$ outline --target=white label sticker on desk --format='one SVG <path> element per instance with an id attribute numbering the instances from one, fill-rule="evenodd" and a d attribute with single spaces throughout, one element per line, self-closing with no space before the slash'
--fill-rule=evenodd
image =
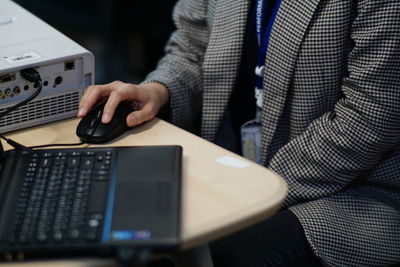
<path id="1" fill-rule="evenodd" d="M 223 157 L 217 158 L 216 161 L 221 164 L 227 166 L 235 168 L 244 168 L 249 166 L 250 164 L 244 161 L 237 159 L 234 158 L 230 156 L 225 156 Z"/>
<path id="2" fill-rule="evenodd" d="M 9 63 L 13 64 L 14 63 L 18 63 L 31 60 L 37 59 L 41 58 L 40 55 L 33 51 L 32 51 L 18 55 L 10 56 L 2 58 Z"/>

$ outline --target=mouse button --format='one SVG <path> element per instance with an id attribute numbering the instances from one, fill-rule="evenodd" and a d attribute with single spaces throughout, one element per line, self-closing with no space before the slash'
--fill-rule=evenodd
<path id="1" fill-rule="evenodd" d="M 95 126 L 97 126 L 95 130 L 93 131 L 92 136 L 96 138 L 101 138 L 106 136 L 109 135 L 112 130 L 113 127 L 108 127 L 110 126 L 109 124 L 105 124 L 101 122 L 100 122 Z"/>
<path id="2" fill-rule="evenodd" d="M 82 133 L 85 132 L 85 129 L 89 128 L 89 127 L 91 120 L 90 118 L 86 116 L 87 117 L 82 118 L 79 123 L 77 129 L 77 131 L 82 132 Z"/>
<path id="3" fill-rule="evenodd" d="M 115 111 L 112 117 L 110 122 L 108 124 L 112 127 L 118 127 L 122 125 L 126 125 L 126 121 L 127 115 L 130 113 L 126 113 L 125 110 L 122 109 L 118 107 Z"/>
<path id="4" fill-rule="evenodd" d="M 90 129 L 92 129 L 96 127 L 99 122 L 99 118 L 95 117 L 97 118 L 94 118 L 90 121 L 89 126 Z"/>
<path id="5" fill-rule="evenodd" d="M 131 113 L 131 112 L 135 110 L 132 105 L 132 104 L 126 101 L 120 103 L 116 110 L 116 113 L 118 113 L 124 116 L 125 117 Z"/>

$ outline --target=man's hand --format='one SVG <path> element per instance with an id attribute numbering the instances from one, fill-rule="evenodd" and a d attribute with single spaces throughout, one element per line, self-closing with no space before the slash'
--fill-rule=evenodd
<path id="1" fill-rule="evenodd" d="M 169 99 L 169 92 L 167 88 L 160 83 L 152 82 L 140 85 L 130 84 L 119 81 L 115 81 L 111 83 L 103 85 L 97 85 L 89 86 L 83 96 L 80 102 L 78 116 L 81 118 L 87 115 L 88 111 L 92 109 L 97 102 L 107 101 L 103 113 L 102 122 L 106 123 L 110 122 L 119 103 L 123 101 L 130 101 L 134 102 L 137 110 L 131 113 L 127 116 L 126 121 L 128 126 L 134 126 L 149 120 L 156 116 L 161 107 L 167 103 Z"/>

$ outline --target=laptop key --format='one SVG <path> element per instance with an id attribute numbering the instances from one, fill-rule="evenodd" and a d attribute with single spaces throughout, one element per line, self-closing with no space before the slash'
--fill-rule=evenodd
<path id="1" fill-rule="evenodd" d="M 84 156 L 82 159 L 81 168 L 86 169 L 92 169 L 93 167 L 95 158 L 91 156 Z"/>
<path id="2" fill-rule="evenodd" d="M 53 233 L 53 239 L 58 242 L 59 240 L 60 242 L 63 238 L 63 233 L 61 231 L 57 231 Z"/>
<path id="3" fill-rule="evenodd" d="M 80 239 L 81 237 L 81 231 L 78 229 L 71 229 L 69 232 L 69 238 L 75 240 Z"/>
<path id="4" fill-rule="evenodd" d="M 89 241 L 96 241 L 98 238 L 97 231 L 91 230 L 89 230 L 86 235 L 86 239 Z"/>
<path id="5" fill-rule="evenodd" d="M 45 242 L 45 240 L 46 242 L 48 237 L 46 233 L 42 232 L 40 233 L 38 233 L 36 237 L 37 240 L 41 243 Z"/>
<path id="6" fill-rule="evenodd" d="M 73 157 L 68 157 L 67 162 L 67 167 L 70 168 L 78 168 L 78 167 L 80 163 L 80 157 L 75 156 Z"/>

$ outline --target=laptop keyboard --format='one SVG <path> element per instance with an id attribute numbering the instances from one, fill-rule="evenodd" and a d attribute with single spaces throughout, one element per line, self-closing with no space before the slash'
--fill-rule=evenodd
<path id="1" fill-rule="evenodd" d="M 85 150 L 43 151 L 34 151 L 31 155 L 21 189 L 13 219 L 13 228 L 8 239 L 9 243 L 13 245 L 21 244 L 40 244 L 71 243 L 97 241 L 99 238 L 104 216 L 103 209 L 91 209 L 89 201 L 92 185 L 97 182 L 107 182 L 110 176 L 111 162 L 113 155 L 113 151 L 104 149 L 96 151 Z"/>

